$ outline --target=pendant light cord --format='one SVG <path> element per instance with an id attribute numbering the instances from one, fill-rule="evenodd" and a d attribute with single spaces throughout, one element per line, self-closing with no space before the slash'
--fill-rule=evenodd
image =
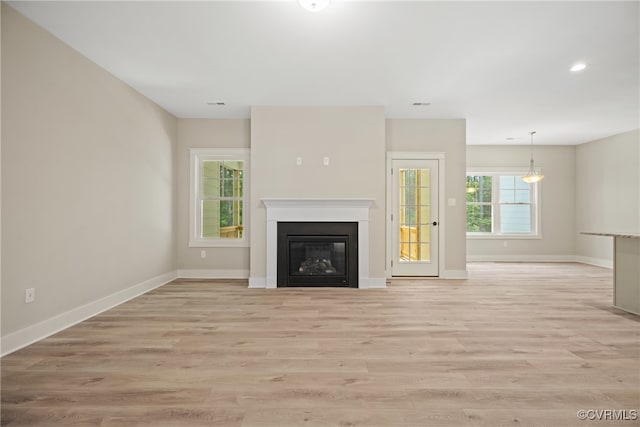
<path id="1" fill-rule="evenodd" d="M 530 161 L 532 165 L 533 163 L 533 135 L 537 132 L 535 131 L 531 131 L 530 133 L 531 137 L 530 152 Z"/>

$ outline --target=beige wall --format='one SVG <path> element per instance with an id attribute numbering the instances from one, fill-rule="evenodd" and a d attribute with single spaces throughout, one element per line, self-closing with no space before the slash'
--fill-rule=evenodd
<path id="1" fill-rule="evenodd" d="M 466 235 L 465 231 L 466 223 L 465 193 L 466 177 L 465 179 L 466 123 L 465 119 L 386 119 L 386 150 L 398 152 L 442 152 L 445 156 L 445 201 L 451 198 L 456 198 L 456 206 L 445 206 L 445 272 L 440 272 L 441 275 L 461 276 L 466 270 Z"/>
<path id="2" fill-rule="evenodd" d="M 260 120 L 269 128 L 269 140 L 258 141 L 258 148 L 252 147 L 252 162 L 258 162 L 252 169 L 252 220 L 255 215 L 264 215 L 263 207 L 259 200 L 264 197 L 364 197 L 365 192 L 382 194 L 384 188 L 385 166 L 379 164 L 386 151 L 408 151 L 445 152 L 447 157 L 447 194 L 460 200 L 464 195 L 464 180 L 457 176 L 464 168 L 465 132 L 465 120 L 385 120 L 377 112 L 375 118 L 367 120 L 351 115 L 359 108 L 266 108 L 274 113 L 254 116 L 253 121 Z M 246 148 L 256 144 L 251 140 L 252 122 L 246 120 L 178 119 L 178 231 L 178 268 L 188 270 L 214 270 L 211 274 L 232 275 L 249 269 L 250 248 L 206 248 L 207 259 L 200 258 L 201 248 L 188 248 L 188 195 L 189 148 Z M 447 209 L 448 270 L 464 271 L 464 233 L 459 230 L 464 226 L 464 212 L 459 206 Z M 386 145 L 381 147 L 363 140 L 380 131 L 381 121 L 386 128 Z M 385 238 L 383 233 L 372 246 L 371 257 L 380 260 L 384 255 Z M 385 197 L 377 201 L 371 215 L 382 215 L 380 221 L 384 222 Z M 384 257 L 377 272 L 371 271 L 371 277 L 383 277 Z M 251 232 L 263 233 L 263 225 L 251 223 Z M 331 158 L 330 167 L 326 168 L 320 163 L 325 155 Z M 264 254 L 260 251 L 254 267 L 263 262 Z M 295 166 L 296 157 L 303 157 L 303 167 Z M 289 122 L 295 119 L 295 126 L 283 125 L 280 120 Z M 339 118 L 336 125 L 332 122 L 337 111 Z M 365 175 L 356 172 L 358 168 L 366 169 Z M 378 181 L 379 189 L 370 185 Z M 294 113 L 305 116 L 304 121 Z"/>
<path id="3" fill-rule="evenodd" d="M 176 269 L 174 152 L 176 148 L 176 119 L 129 87 L 2 3 L 2 336 L 30 326 Z M 30 304 L 24 304 L 25 288 L 35 288 L 36 300 Z"/>
<path id="4" fill-rule="evenodd" d="M 2 240 L 2 198 L 2 180 L 1 176 L 2 152 L 2 129 L 1 122 L 2 112 L 1 101 L 0 103 L 0 290 L 2 289 L 2 246 L 1 242 Z M 0 82 L 2 81 L 2 59 L 0 54 Z M 3 7 L 0 6 L 0 24 L 2 20 L 2 13 Z M 2 297 L 2 292 L 0 291 L 0 311 L 1 313 Z M 0 32 L 0 52 L 1 53 L 2 38 L 1 36 L 2 30 Z M 2 99 L 1 88 L 1 83 L 0 86 L 0 100 Z M 1 328 L 1 318 L 0 320 L 0 330 Z M 0 25 L 0 30 L 1 30 L 1 23 Z M 1 330 L 0 335 L 1 337 Z M 1 347 L 0 352 L 1 354 Z"/>
<path id="5" fill-rule="evenodd" d="M 594 232 L 640 232 L 640 130 L 635 130 L 577 146 L 576 151 L 576 235 L 578 259 L 601 265 L 611 265 L 613 254 L 613 243 L 611 238 L 579 235 L 581 231 Z"/>
<path id="6" fill-rule="evenodd" d="M 467 253 L 469 260 L 497 260 L 532 261 L 539 260 L 558 261 L 562 260 L 571 261 L 575 256 L 575 182 L 575 146 L 534 146 L 535 165 L 543 169 L 544 179 L 540 184 L 541 222 L 542 239 L 469 239 L 467 243 Z M 467 168 L 515 168 L 525 174 L 529 166 L 530 146 L 468 146 L 467 151 Z"/>
<path id="7" fill-rule="evenodd" d="M 209 275 L 218 276 L 247 277 L 249 268 L 249 248 L 204 248 L 188 247 L 189 237 L 189 175 L 190 171 L 189 156 L 189 148 L 250 148 L 250 121 L 245 119 L 231 120 L 199 119 L 178 119 L 178 128 L 177 175 L 176 177 L 178 192 L 177 198 L 178 202 L 178 235 L 177 262 L 179 270 L 216 270 Z M 206 258 L 202 259 L 200 254 L 201 250 L 205 250 L 207 254 Z M 207 274 L 201 271 L 200 275 Z"/>
<path id="8" fill-rule="evenodd" d="M 370 213 L 370 278 L 385 278 L 385 153 L 384 112 L 382 107 L 253 107 L 251 121 L 251 223 L 250 238 L 251 278 L 258 280 L 266 276 L 266 215 L 261 199 L 271 197 L 296 198 L 375 198 Z M 322 166 L 324 156 L 330 157 L 330 166 Z M 303 157 L 303 166 L 296 166 L 296 157 Z"/>

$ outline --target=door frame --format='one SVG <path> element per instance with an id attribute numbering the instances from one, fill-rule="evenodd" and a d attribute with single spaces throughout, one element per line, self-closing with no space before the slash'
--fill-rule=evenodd
<path id="1" fill-rule="evenodd" d="M 446 224 L 445 209 L 445 196 L 444 192 L 445 184 L 445 153 L 441 152 L 401 152 L 391 151 L 386 153 L 386 251 L 385 272 L 387 278 L 392 278 L 391 260 L 393 259 L 393 225 L 391 218 L 393 211 L 393 191 L 392 168 L 393 160 L 434 160 L 438 162 L 438 240 L 438 276 L 428 276 L 431 277 L 441 277 L 444 271 L 445 261 L 445 228 Z"/>

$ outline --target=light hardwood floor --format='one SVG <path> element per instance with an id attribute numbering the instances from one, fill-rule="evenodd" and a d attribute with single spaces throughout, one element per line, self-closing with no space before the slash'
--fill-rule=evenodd
<path id="1" fill-rule="evenodd" d="M 469 263 L 470 280 L 393 280 L 386 289 L 366 290 L 332 288 L 248 289 L 244 281 L 176 281 L 10 355 L 2 359 L 2 425 L 13 426 L 384 426 L 637 426 L 639 421 L 579 421 L 578 409 L 640 410 L 640 318 L 612 308 L 612 270 L 577 264 Z"/>

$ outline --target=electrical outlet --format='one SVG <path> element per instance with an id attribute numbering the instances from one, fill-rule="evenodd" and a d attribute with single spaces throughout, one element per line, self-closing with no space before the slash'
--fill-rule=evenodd
<path id="1" fill-rule="evenodd" d="M 201 250 L 201 258 L 204 259 L 205 259 L 207 255 L 206 250 Z"/>
<path id="2" fill-rule="evenodd" d="M 34 302 L 35 298 L 35 290 L 34 288 L 30 288 L 25 290 L 25 303 L 29 303 Z"/>
<path id="3" fill-rule="evenodd" d="M 323 164 L 324 166 L 328 166 L 330 162 L 330 158 L 328 157 L 324 157 L 323 160 Z"/>
<path id="4" fill-rule="evenodd" d="M 508 247 L 508 242 L 506 241 L 504 241 L 503 244 L 504 247 Z"/>
<path id="5" fill-rule="evenodd" d="M 303 163 L 303 158 L 301 157 L 297 157 L 296 160 L 296 164 L 297 166 L 301 166 Z"/>

